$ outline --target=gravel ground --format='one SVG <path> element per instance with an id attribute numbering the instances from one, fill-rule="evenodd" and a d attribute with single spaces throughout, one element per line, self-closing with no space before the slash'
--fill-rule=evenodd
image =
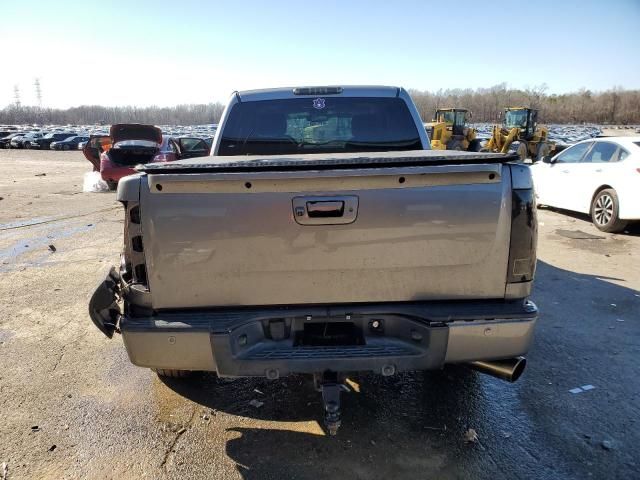
<path id="1" fill-rule="evenodd" d="M 90 324 L 86 301 L 106 268 L 117 261 L 121 243 L 122 213 L 113 193 L 81 194 L 82 176 L 90 167 L 79 152 L 0 151 L 0 439 L 0 480 L 6 462 L 6 479 L 117 478 L 260 478 L 485 478 L 489 479 L 562 478 L 639 478 L 640 392 L 637 365 L 640 349 L 640 227 L 621 235 L 602 234 L 582 216 L 541 209 L 537 283 L 533 297 L 542 311 L 526 373 L 513 386 L 457 367 L 434 373 L 413 373 L 384 378 L 368 375 L 354 377 L 361 391 L 345 395 L 343 426 L 336 438 L 325 437 L 318 423 L 321 419 L 321 400 L 304 377 L 291 377 L 275 382 L 247 379 L 227 381 L 206 374 L 189 381 L 162 381 L 149 371 L 129 364 L 120 338 L 106 339 Z M 465 443 L 467 429 L 476 430 L 478 442 Z M 596 387 L 574 394 L 569 391 L 584 384 Z M 259 409 L 248 404 L 253 398 L 264 403 Z"/>

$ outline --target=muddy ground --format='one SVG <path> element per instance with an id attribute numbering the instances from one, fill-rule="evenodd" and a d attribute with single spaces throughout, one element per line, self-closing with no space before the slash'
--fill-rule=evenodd
<path id="1" fill-rule="evenodd" d="M 389 478 L 640 478 L 640 380 L 637 366 L 640 354 L 640 227 L 618 236 L 598 232 L 581 216 L 541 209 L 537 283 L 533 297 L 542 312 L 524 378 L 512 385 L 459 368 L 433 373 L 411 373 L 388 378 L 364 375 L 355 378 L 361 390 L 345 395 L 343 425 L 337 438 L 323 436 L 320 398 L 304 377 L 292 377 L 273 382 L 262 380 L 220 380 L 207 373 L 189 381 L 162 381 L 150 371 L 129 365 L 120 337 L 108 340 L 92 326 L 87 314 L 87 299 L 106 268 L 117 261 L 121 242 L 122 212 L 113 193 L 81 194 L 83 173 L 90 169 L 80 152 L 4 151 L 0 151 L 0 450 L 0 479 L 2 461 L 7 463 L 6 479 L 117 478 L 244 478 L 248 479 Z M 478 433 L 477 443 L 465 443 L 464 434 L 470 427 Z M 593 389 L 574 394 L 569 390 L 591 384 Z M 264 403 L 259 409 L 249 404 L 254 398 Z"/>

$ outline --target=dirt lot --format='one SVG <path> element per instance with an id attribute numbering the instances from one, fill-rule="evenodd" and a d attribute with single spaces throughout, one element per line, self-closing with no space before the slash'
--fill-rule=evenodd
<path id="1" fill-rule="evenodd" d="M 81 194 L 82 176 L 90 167 L 79 152 L 4 151 L 0 151 L 0 464 L 7 463 L 6 479 L 91 478 L 369 478 L 640 478 L 640 387 L 637 364 L 640 354 L 640 228 L 621 235 L 601 234 L 585 218 L 547 210 L 540 210 L 539 264 L 534 298 L 542 311 L 527 371 L 518 383 L 511 385 L 459 368 L 433 373 L 412 373 L 386 378 L 364 375 L 356 378 L 361 392 L 345 395 L 343 426 L 337 438 L 325 437 L 318 423 L 321 419 L 320 398 L 303 377 L 291 377 L 271 383 L 265 380 L 220 380 L 207 374 L 190 381 L 162 382 L 150 371 L 130 366 L 119 337 L 109 341 L 92 326 L 87 314 L 87 299 L 105 268 L 117 261 L 121 242 L 122 213 L 113 193 Z M 480 441 L 465 444 L 464 433 L 473 427 Z M 572 395 L 568 390 L 590 384 L 596 388 Z M 248 404 L 253 398 L 265 403 L 258 408 Z"/>

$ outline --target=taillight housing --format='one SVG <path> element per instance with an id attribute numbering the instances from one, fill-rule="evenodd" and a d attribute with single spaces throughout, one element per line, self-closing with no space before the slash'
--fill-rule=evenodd
<path id="1" fill-rule="evenodd" d="M 536 266 L 537 226 L 537 220 L 535 196 L 533 188 L 526 189 L 512 189 L 512 212 L 510 246 L 507 280 L 508 283 L 528 282 L 533 280 Z"/>

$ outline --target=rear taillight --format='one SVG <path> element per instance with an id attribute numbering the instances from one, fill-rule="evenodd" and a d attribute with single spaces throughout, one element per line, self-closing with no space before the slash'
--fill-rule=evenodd
<path id="1" fill-rule="evenodd" d="M 512 213 L 510 247 L 507 282 L 512 283 L 531 281 L 534 277 L 536 262 L 537 226 L 535 195 L 533 189 L 513 189 L 512 194 Z"/>
<path id="2" fill-rule="evenodd" d="M 127 282 L 131 281 L 135 283 L 146 285 L 147 280 L 143 241 L 141 225 L 140 208 L 138 203 L 134 201 L 123 201 L 125 209 L 124 236 L 124 248 L 121 260 L 121 275 Z"/>

